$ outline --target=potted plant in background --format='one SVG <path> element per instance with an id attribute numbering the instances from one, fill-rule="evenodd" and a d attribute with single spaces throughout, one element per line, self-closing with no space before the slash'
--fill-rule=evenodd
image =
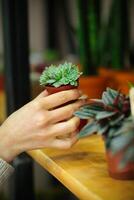
<path id="1" fill-rule="evenodd" d="M 82 72 L 80 72 L 77 66 L 71 63 L 69 63 L 65 62 L 64 64 L 54 65 L 50 65 L 48 68 L 47 66 L 41 75 L 40 78 L 40 85 L 44 86 L 46 90 L 47 90 L 49 94 L 53 94 L 62 91 L 67 90 L 74 89 L 79 87 L 79 79 L 82 74 Z M 79 126 L 79 131 L 87 122 L 87 120 L 81 120 L 81 122 Z"/>
<path id="2" fill-rule="evenodd" d="M 100 97 L 102 92 L 105 88 L 106 86 L 106 78 L 101 76 L 102 77 L 98 76 L 98 67 L 99 63 L 98 62 L 99 58 L 98 45 L 98 37 L 100 21 L 99 22 L 100 16 L 100 1 L 98 0 L 87 0 L 85 1 L 81 0 L 77 0 L 78 14 L 78 43 L 79 49 L 80 65 L 82 69 L 83 73 L 83 75 L 80 80 L 80 88 L 91 98 L 98 98 Z"/>
<path id="3" fill-rule="evenodd" d="M 100 47 L 100 60 L 101 66 L 105 66 L 99 69 L 99 73 L 100 75 L 108 78 L 108 86 L 113 88 L 116 89 L 120 89 L 124 94 L 128 94 L 129 89 L 127 86 L 127 81 L 134 82 L 134 72 L 129 65 L 130 43 L 130 26 L 129 28 L 130 20 L 129 16 L 130 8 L 130 1 L 121 0 L 115 1 L 117 0 L 112 0 L 111 3 L 108 14 L 105 17 L 102 21 L 100 32 L 99 49 Z"/>
<path id="4" fill-rule="evenodd" d="M 106 149 L 106 155 L 108 166 L 108 170 L 111 177 L 118 179 L 134 179 L 134 120 L 131 114 L 130 109 L 130 101 L 129 97 L 123 94 L 118 91 L 108 88 L 102 95 L 102 99 L 92 99 L 89 104 L 90 105 L 83 106 L 80 110 L 75 113 L 77 117 L 78 115 L 82 119 L 88 119 L 89 121 L 87 125 L 79 132 L 79 137 L 85 137 L 96 133 L 102 136 L 105 143 Z"/>

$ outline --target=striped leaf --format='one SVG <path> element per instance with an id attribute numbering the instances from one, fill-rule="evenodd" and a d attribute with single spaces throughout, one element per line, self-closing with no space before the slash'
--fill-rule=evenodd
<path id="1" fill-rule="evenodd" d="M 103 112 L 99 112 L 96 117 L 96 120 L 98 120 L 106 118 L 111 117 L 117 113 L 115 112 L 101 111 Z"/>
<path id="2" fill-rule="evenodd" d="M 79 138 L 86 137 L 93 134 L 93 133 L 97 132 L 97 126 L 96 122 L 91 122 L 89 123 L 80 131 L 78 136 Z"/>
<path id="3" fill-rule="evenodd" d="M 80 118 L 81 119 L 88 119 L 92 117 L 93 117 L 93 113 L 92 115 L 89 111 L 89 114 L 88 112 L 84 112 L 80 110 L 78 111 L 77 111 L 73 114 L 76 116 Z"/>

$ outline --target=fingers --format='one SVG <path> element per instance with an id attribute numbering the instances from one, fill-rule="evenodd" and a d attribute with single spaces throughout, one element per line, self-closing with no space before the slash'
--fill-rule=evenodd
<path id="1" fill-rule="evenodd" d="M 72 145 L 76 143 L 78 139 L 77 138 L 76 136 L 72 136 L 74 137 L 63 139 L 56 139 L 51 143 L 51 147 L 53 148 L 62 149 L 68 149 L 72 147 Z"/>
<path id="2" fill-rule="evenodd" d="M 80 93 L 79 90 L 73 89 L 75 90 L 69 90 L 60 92 L 53 94 L 41 99 L 42 105 L 45 109 L 51 109 L 59 106 L 66 103 L 67 102 L 78 99 L 81 95 L 81 91 Z"/>
<path id="3" fill-rule="evenodd" d="M 57 123 L 48 127 L 46 130 L 47 132 L 47 137 L 53 137 L 62 136 L 75 132 L 77 132 L 78 127 L 80 123 L 80 119 L 78 117 L 74 117 L 69 120 L 64 122 Z"/>
<path id="4" fill-rule="evenodd" d="M 51 111 L 49 111 L 50 113 L 51 119 L 51 123 L 54 123 L 68 119 L 72 117 L 75 111 L 77 111 L 80 107 L 86 103 L 86 100 L 84 99 L 82 100 L 78 100 L 74 103 L 67 105 L 63 107 L 61 107 Z"/>

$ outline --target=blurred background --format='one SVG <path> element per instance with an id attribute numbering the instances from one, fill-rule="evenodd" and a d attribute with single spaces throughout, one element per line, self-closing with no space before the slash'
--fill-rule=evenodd
<path id="1" fill-rule="evenodd" d="M 80 88 L 91 98 L 96 98 L 100 97 L 102 92 L 106 87 L 110 87 L 121 90 L 123 93 L 128 94 L 130 83 L 134 83 L 134 28 L 133 24 L 134 18 L 134 0 L 56 0 L 24 0 L 23 2 L 15 0 L 0 0 L 0 122 L 2 123 L 6 117 L 8 115 L 28 101 L 38 95 L 44 89 L 39 86 L 39 79 L 40 75 L 45 68 L 51 64 L 58 64 L 67 61 L 77 64 L 80 70 L 84 72 L 80 82 Z M 34 187 L 34 195 L 37 200 L 42 199 L 76 199 L 70 192 L 55 179 L 42 169 L 38 164 L 34 163 L 29 159 L 30 167 L 26 167 L 26 155 L 18 158 L 24 158 L 24 166 L 22 166 L 24 174 L 28 172 L 33 179 L 32 183 Z M 18 179 L 12 178 L 14 187 L 11 190 L 11 179 L 4 188 L 0 188 L 0 200 L 7 199 L 20 199 L 17 195 L 17 183 Z M 18 177 L 22 173 L 18 172 L 14 177 Z M 33 174 L 28 171 L 33 170 Z M 13 162 L 17 169 L 18 166 Z"/>

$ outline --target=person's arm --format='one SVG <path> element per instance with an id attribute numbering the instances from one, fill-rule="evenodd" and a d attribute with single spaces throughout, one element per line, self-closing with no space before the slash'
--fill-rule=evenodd
<path id="1" fill-rule="evenodd" d="M 0 186 L 3 185 L 3 184 L 13 172 L 14 170 L 12 166 L 8 163 L 0 158 Z"/>
<path id="2" fill-rule="evenodd" d="M 48 147 L 62 149 L 66 149 L 71 147 L 77 140 L 77 129 L 80 123 L 80 119 L 72 114 L 81 106 L 85 104 L 85 100 L 78 99 L 81 95 L 78 90 L 68 90 L 70 91 L 65 91 L 50 95 L 48 95 L 46 91 L 42 93 L 36 98 L 8 117 L 5 121 L 0 128 L 0 158 L 8 163 L 10 163 L 15 157 L 21 153 L 26 151 L 35 149 Z M 8 170 L 12 171 L 9 165 L 1 161 L 2 169 L 6 176 Z M 59 139 L 59 136 L 69 134 L 67 133 L 71 133 L 70 138 L 66 139 Z M 72 101 L 74 100 L 72 104 L 65 105 L 65 103 Z M 1 174 L 0 179 L 3 179 Z"/>

